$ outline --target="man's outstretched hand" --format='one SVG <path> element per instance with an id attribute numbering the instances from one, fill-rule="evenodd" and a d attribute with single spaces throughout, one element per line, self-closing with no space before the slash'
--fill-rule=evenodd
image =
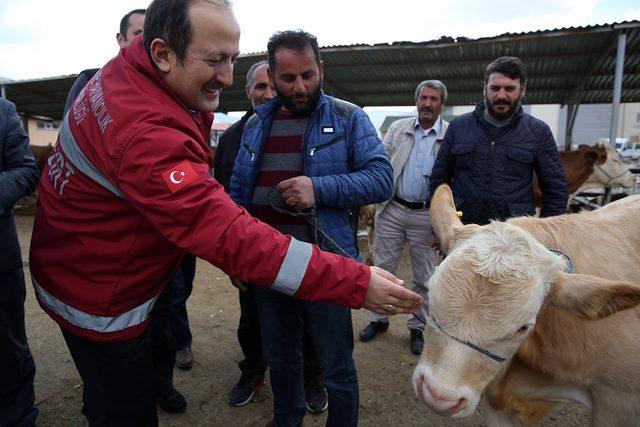
<path id="1" fill-rule="evenodd" d="M 422 297 L 415 293 L 402 287 L 403 281 L 386 271 L 377 267 L 371 266 L 371 276 L 363 307 L 381 314 L 392 315 L 403 313 L 411 313 L 418 309 L 422 302 Z"/>

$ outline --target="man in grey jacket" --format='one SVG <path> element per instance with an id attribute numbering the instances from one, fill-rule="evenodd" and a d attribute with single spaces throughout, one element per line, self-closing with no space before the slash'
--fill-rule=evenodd
<path id="1" fill-rule="evenodd" d="M 417 116 L 396 121 L 391 126 L 384 139 L 385 150 L 390 159 L 394 175 L 394 191 L 391 199 L 376 206 L 374 256 L 374 264 L 395 274 L 406 242 L 409 247 L 413 275 L 412 290 L 423 296 L 426 305 L 427 282 L 434 270 L 436 262 L 436 253 L 431 244 L 433 238 L 429 213 L 429 180 L 438 150 L 448 125 L 439 115 L 447 97 L 446 85 L 437 80 L 426 80 L 419 84 L 415 92 Z M 410 333 L 410 348 L 413 354 L 421 354 L 424 345 L 423 334 L 425 318 L 423 308 L 409 315 L 407 323 Z M 388 330 L 388 316 L 370 311 L 370 324 L 360 332 L 360 341 L 367 341 Z"/>
<path id="2" fill-rule="evenodd" d="M 29 139 L 20 123 L 14 104 L 0 97 L 0 426 L 34 426 L 38 411 L 34 406 L 34 392 L 33 381 L 35 373 L 35 366 L 27 341 L 24 319 L 24 303 L 26 294 L 20 248 L 12 210 L 14 203 L 21 198 L 28 195 L 34 191 L 38 182 L 39 174 L 35 159 L 29 148 Z"/>

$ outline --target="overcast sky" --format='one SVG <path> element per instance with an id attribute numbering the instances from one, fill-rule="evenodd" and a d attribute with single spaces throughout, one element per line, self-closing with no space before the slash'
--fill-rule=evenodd
<path id="1" fill-rule="evenodd" d="M 640 2 L 636 0 L 571 0 L 499 1 L 455 0 L 444 1 L 406 0 L 380 1 L 338 0 L 304 1 L 298 0 L 235 0 L 235 13 L 242 29 L 240 48 L 243 53 L 265 51 L 267 39 L 274 31 L 301 28 L 316 35 L 321 46 L 361 43 L 369 44 L 399 41 L 425 41 L 439 38 L 444 35 L 454 37 L 463 36 L 475 38 L 498 35 L 507 32 L 517 32 L 618 22 L 626 20 L 640 20 Z M 99 67 L 117 53 L 116 35 L 120 19 L 128 10 L 147 7 L 147 1 L 126 0 L 0 0 L 0 78 L 25 79 L 73 74 L 87 68 Z"/>

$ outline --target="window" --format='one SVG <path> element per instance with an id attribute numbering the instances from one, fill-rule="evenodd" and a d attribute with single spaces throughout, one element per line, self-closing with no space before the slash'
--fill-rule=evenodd
<path id="1" fill-rule="evenodd" d="M 38 121 L 37 124 L 37 128 L 41 130 L 53 130 L 58 129 L 59 126 L 56 124 L 52 122 L 46 122 Z"/>

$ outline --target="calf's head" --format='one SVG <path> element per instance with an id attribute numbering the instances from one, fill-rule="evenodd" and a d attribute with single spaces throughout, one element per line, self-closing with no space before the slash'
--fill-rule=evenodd
<path id="1" fill-rule="evenodd" d="M 495 222 L 485 226 L 463 225 L 455 214 L 450 188 L 442 185 L 434 195 L 431 205 L 432 222 L 442 248 L 448 255 L 429 280 L 429 314 L 425 334 L 425 347 L 420 361 L 414 372 L 413 383 L 417 396 L 435 412 L 441 415 L 462 417 L 473 414 L 484 389 L 502 370 L 534 328 L 537 315 L 543 303 L 562 306 L 588 318 L 604 317 L 622 309 L 634 306 L 640 302 L 640 288 L 631 284 L 609 281 L 591 276 L 564 273 L 565 259 L 551 252 L 524 230 L 511 224 Z"/>

